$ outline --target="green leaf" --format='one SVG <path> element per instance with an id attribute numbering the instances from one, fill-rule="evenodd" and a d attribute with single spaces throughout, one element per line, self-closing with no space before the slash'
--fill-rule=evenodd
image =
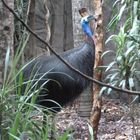
<path id="1" fill-rule="evenodd" d="M 90 140 L 94 140 L 93 127 L 90 127 L 92 126 L 88 124 L 88 128 L 90 135 Z"/>
<path id="2" fill-rule="evenodd" d="M 122 80 L 119 85 L 120 88 L 121 86 L 123 90 L 124 89 L 126 88 L 126 80 Z"/>
<path id="3" fill-rule="evenodd" d="M 123 60 L 123 57 L 122 56 L 118 56 L 116 59 L 118 63 L 119 62 Z"/>
<path id="4" fill-rule="evenodd" d="M 99 93 L 100 97 L 103 93 L 107 88 L 108 87 L 106 87 L 102 87 Z"/>
<path id="5" fill-rule="evenodd" d="M 132 65 L 130 71 L 134 71 L 132 70 L 136 68 L 136 60 Z"/>
<path id="6" fill-rule="evenodd" d="M 105 41 L 105 45 L 106 44 L 110 41 L 114 39 L 113 38 L 117 35 L 112 35 Z"/>
<path id="7" fill-rule="evenodd" d="M 130 46 L 132 47 L 128 48 L 126 52 L 124 53 L 125 57 L 129 57 L 128 56 L 135 48 L 135 46 Z"/>
<path id="8" fill-rule="evenodd" d="M 119 14 L 118 15 L 119 21 L 121 19 L 122 15 L 125 10 L 126 6 L 126 4 L 124 4 L 121 8 Z"/>
<path id="9" fill-rule="evenodd" d="M 116 0 L 113 5 L 113 8 L 118 5 L 116 4 L 120 2 L 120 1 L 121 0 Z"/>
<path id="10" fill-rule="evenodd" d="M 138 1 L 134 1 L 133 8 L 133 12 L 134 16 L 138 14 L 137 12 L 138 10 Z"/>
<path id="11" fill-rule="evenodd" d="M 140 57 L 140 50 L 138 50 L 138 57 Z"/>
<path id="12" fill-rule="evenodd" d="M 109 53 L 116 53 L 112 50 L 107 50 L 109 51 L 105 51 L 102 55 L 101 58 L 102 58 Z"/>
<path id="13" fill-rule="evenodd" d="M 14 140 L 22 140 L 18 137 L 13 135 L 14 134 L 9 133 L 10 136 L 14 138 Z"/>
<path id="14" fill-rule="evenodd" d="M 69 131 L 68 129 L 64 134 L 59 137 L 58 140 L 67 140 L 68 139 Z"/>
<path id="15" fill-rule="evenodd" d="M 132 90 L 132 89 L 134 86 L 134 82 L 133 78 L 129 78 L 129 86 L 131 90 Z"/>
<path id="16" fill-rule="evenodd" d="M 118 14 L 115 14 L 109 23 L 107 27 L 108 30 L 114 27 L 115 27 L 119 20 Z"/>
<path id="17" fill-rule="evenodd" d="M 118 73 L 119 72 L 115 73 L 111 76 L 110 81 L 111 83 L 115 78 L 116 80 L 117 75 L 118 77 Z"/>
<path id="18" fill-rule="evenodd" d="M 108 94 L 110 94 L 112 90 L 112 88 L 108 88 L 107 93 Z"/>
<path id="19" fill-rule="evenodd" d="M 12 137 L 17 135 L 17 132 L 19 127 L 21 115 L 21 112 L 17 112 L 17 114 L 16 114 L 14 122 L 12 128 L 10 130 L 9 134 L 12 134 L 10 135 L 9 136 L 9 140 L 14 140 L 14 137 Z"/>
<path id="20" fill-rule="evenodd" d="M 8 70 L 10 58 L 10 47 L 8 47 L 7 50 L 5 59 L 5 63 L 4 74 L 4 84 L 5 84 L 7 76 L 8 76 Z"/>
<path id="21" fill-rule="evenodd" d="M 115 63 L 116 65 L 116 62 L 114 61 L 110 63 L 107 68 L 105 72 L 106 72 L 112 68 Z"/>
<path id="22" fill-rule="evenodd" d="M 134 53 L 133 57 L 132 55 L 128 61 L 129 64 L 134 63 L 132 62 L 136 61 L 136 55 Z"/>
<path id="23" fill-rule="evenodd" d="M 113 73 L 109 74 L 105 77 L 105 80 L 110 80 L 110 79 L 112 75 L 112 74 Z"/>

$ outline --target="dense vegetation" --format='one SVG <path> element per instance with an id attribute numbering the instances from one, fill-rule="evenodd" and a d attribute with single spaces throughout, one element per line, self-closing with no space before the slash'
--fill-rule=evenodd
<path id="1" fill-rule="evenodd" d="M 108 54 L 113 53 L 114 58 L 110 64 L 106 66 L 105 67 L 105 72 L 109 72 L 111 74 L 108 74 L 105 78 L 105 80 L 114 86 L 118 86 L 124 89 L 135 90 L 139 90 L 140 78 L 140 73 L 139 69 L 140 63 L 139 65 L 140 57 L 140 29 L 140 18 L 139 20 L 140 12 L 140 5 L 139 1 L 128 0 L 126 1 L 120 1 L 122 2 L 117 1 L 114 3 L 112 12 L 113 12 L 112 18 L 107 27 L 109 31 L 112 30 L 117 30 L 116 32 L 109 37 L 106 41 L 106 47 L 109 42 L 113 42 L 113 47 L 115 47 L 115 51 L 111 50 L 104 52 L 103 57 L 105 57 L 105 55 L 110 55 Z M 108 93 L 110 93 L 112 89 L 108 89 Z M 105 91 L 106 88 L 101 89 Z"/>

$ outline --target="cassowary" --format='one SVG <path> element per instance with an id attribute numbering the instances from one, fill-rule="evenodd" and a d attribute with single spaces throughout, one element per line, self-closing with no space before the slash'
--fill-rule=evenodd
<path id="1" fill-rule="evenodd" d="M 90 83 L 90 81 L 81 76 L 77 73 L 73 71 L 56 57 L 55 55 L 47 56 L 43 55 L 31 61 L 23 70 L 23 82 L 27 83 L 27 81 L 32 81 L 31 84 L 32 92 L 35 88 L 40 90 L 39 91 L 37 98 L 37 104 L 50 108 L 54 111 L 60 111 L 61 107 L 59 106 L 63 106 L 65 105 L 77 97 Z M 94 46 L 92 43 L 86 43 L 82 45 L 84 46 L 77 47 L 62 53 L 59 55 L 64 59 L 70 64 L 77 69 L 83 73 L 87 75 L 92 77 L 93 75 L 93 69 L 95 53 Z M 22 94 L 24 94 L 27 84 L 25 84 L 21 87 Z M 33 84 L 35 84 L 34 88 Z"/>

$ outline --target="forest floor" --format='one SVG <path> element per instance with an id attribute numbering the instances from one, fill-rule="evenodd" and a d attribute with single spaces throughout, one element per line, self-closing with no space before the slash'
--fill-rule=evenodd
<path id="1" fill-rule="evenodd" d="M 140 104 L 130 105 L 132 106 L 127 106 L 121 103 L 117 100 L 109 99 L 103 99 L 102 115 L 101 116 L 99 127 L 98 136 L 98 140 L 140 140 Z M 64 132 L 69 129 L 70 134 L 68 140 L 90 140 L 89 129 L 88 120 L 84 118 L 78 117 L 78 115 L 74 109 L 69 107 L 64 109 L 59 113 L 58 114 L 56 118 L 56 126 L 59 133 L 59 134 Z"/>

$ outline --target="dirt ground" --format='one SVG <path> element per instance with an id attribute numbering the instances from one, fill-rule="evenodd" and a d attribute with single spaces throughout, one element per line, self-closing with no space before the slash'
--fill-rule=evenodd
<path id="1" fill-rule="evenodd" d="M 109 99 L 103 99 L 102 115 L 101 116 L 99 127 L 98 136 L 98 140 L 140 140 L 140 104 L 131 105 L 127 106 L 121 103 L 117 100 Z M 78 116 L 76 112 L 73 108 L 69 109 L 70 108 L 65 108 L 67 109 L 63 109 L 60 113 L 59 112 L 56 118 L 56 125 L 59 135 L 61 132 L 61 134 L 67 130 L 69 130 L 70 134 L 68 140 L 90 140 L 91 138 L 89 132 L 89 122 L 87 119 L 79 117 Z"/>

